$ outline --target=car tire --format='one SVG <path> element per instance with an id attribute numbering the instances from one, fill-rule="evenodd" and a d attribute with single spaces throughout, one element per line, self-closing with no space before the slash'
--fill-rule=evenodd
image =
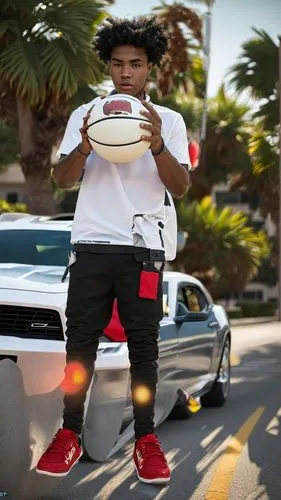
<path id="1" fill-rule="evenodd" d="M 186 405 L 176 404 L 173 408 L 171 412 L 168 417 L 170 419 L 187 419 L 191 417 L 192 415 L 192 414 L 188 409 Z"/>
<path id="2" fill-rule="evenodd" d="M 230 387 L 231 370 L 230 355 L 230 341 L 228 338 L 225 342 L 223 349 L 219 367 L 217 377 L 210 391 L 202 396 L 201 397 L 201 403 L 203 407 L 220 407 L 224 405 L 228 399 Z"/>

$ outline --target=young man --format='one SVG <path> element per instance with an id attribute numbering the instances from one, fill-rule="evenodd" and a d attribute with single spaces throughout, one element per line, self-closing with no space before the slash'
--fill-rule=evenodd
<path id="1" fill-rule="evenodd" d="M 127 335 L 130 363 L 132 399 L 134 408 L 135 432 L 134 464 L 140 480 L 150 483 L 166 483 L 170 477 L 169 468 L 154 431 L 154 410 L 157 374 L 159 322 L 162 318 L 162 271 L 164 261 L 173 259 L 176 252 L 176 230 L 175 211 L 170 193 L 179 197 L 185 193 L 189 185 L 187 135 L 183 118 L 177 113 L 161 106 L 153 106 L 145 92 L 147 78 L 153 66 L 159 64 L 167 48 L 167 40 L 162 27 L 153 19 L 111 19 L 106 21 L 97 34 L 95 45 L 101 60 L 108 63 L 116 93 L 126 94 L 139 98 L 146 108 L 144 114 L 151 122 L 140 126 L 151 131 L 151 138 L 142 137 L 150 142 L 150 148 L 142 157 L 129 165 L 109 163 L 94 152 L 87 138 L 87 120 L 95 100 L 75 110 L 70 117 L 59 152 L 62 158 L 52 172 L 58 186 L 65 188 L 71 186 L 83 176 L 73 224 L 72 235 L 76 259 L 70 268 L 70 279 L 66 312 L 67 320 L 67 360 L 65 372 L 66 380 L 71 361 L 81 362 L 87 374 L 86 382 L 77 394 L 65 394 L 64 401 L 63 427 L 58 432 L 37 465 L 37 472 L 48 475 L 65 476 L 82 455 L 79 437 L 83 422 L 84 402 L 93 374 L 99 339 L 111 318 L 113 303 L 117 297 L 119 314 Z M 142 405 L 134 395 L 139 385 L 148 388 L 150 399 Z"/>

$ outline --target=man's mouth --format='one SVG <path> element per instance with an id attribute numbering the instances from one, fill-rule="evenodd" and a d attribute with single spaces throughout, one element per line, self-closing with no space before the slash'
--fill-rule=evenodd
<path id="1" fill-rule="evenodd" d="M 133 85 L 127 82 L 123 82 L 119 85 L 123 88 L 132 88 L 133 86 Z"/>

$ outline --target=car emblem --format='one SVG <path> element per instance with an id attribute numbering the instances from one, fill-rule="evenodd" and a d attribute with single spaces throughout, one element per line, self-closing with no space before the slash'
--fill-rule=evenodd
<path id="1" fill-rule="evenodd" d="M 46 328 L 48 325 L 48 323 L 31 323 L 31 328 Z"/>

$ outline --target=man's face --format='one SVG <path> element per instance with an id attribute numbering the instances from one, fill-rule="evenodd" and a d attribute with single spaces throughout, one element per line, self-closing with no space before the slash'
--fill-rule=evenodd
<path id="1" fill-rule="evenodd" d="M 118 93 L 126 94 L 138 97 L 142 96 L 148 75 L 152 67 L 152 63 L 148 63 L 148 59 L 144 49 L 142 48 L 136 47 L 129 45 L 123 45 L 114 48 L 112 52 L 109 67 L 113 83 Z"/>

